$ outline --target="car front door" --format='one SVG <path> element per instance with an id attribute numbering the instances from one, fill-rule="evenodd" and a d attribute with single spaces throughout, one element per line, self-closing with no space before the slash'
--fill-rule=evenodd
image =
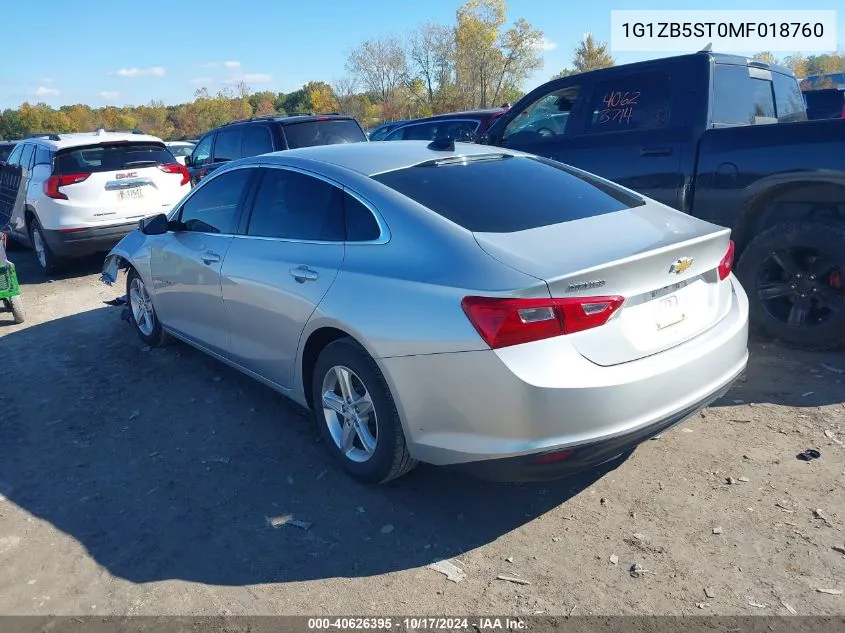
<path id="1" fill-rule="evenodd" d="M 289 168 L 263 167 L 245 234 L 236 236 L 228 250 L 222 267 L 222 288 L 223 302 L 231 324 L 232 357 L 235 362 L 283 388 L 291 388 L 298 345 L 304 327 L 337 276 L 344 257 L 343 190 L 337 186 L 310 173 Z"/>
<path id="2" fill-rule="evenodd" d="M 171 222 L 172 230 L 159 241 L 151 256 L 151 272 L 155 294 L 156 310 L 163 324 L 178 334 L 211 351 L 226 356 L 230 348 L 229 325 L 222 300 L 220 270 L 238 227 L 245 202 L 256 169 L 244 167 L 227 171 L 206 180 L 184 201 Z"/>

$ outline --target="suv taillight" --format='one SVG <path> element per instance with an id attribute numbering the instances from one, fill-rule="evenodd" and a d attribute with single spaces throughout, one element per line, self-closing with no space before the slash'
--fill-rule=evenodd
<path id="1" fill-rule="evenodd" d="M 187 167 L 179 163 L 172 163 L 170 164 L 159 165 L 159 169 L 166 173 L 177 174 L 181 174 L 182 178 L 179 186 L 183 186 L 190 181 L 190 175 Z"/>
<path id="2" fill-rule="evenodd" d="M 45 195 L 54 199 L 68 199 L 67 195 L 60 191 L 61 187 L 85 181 L 90 175 L 90 173 L 81 173 L 79 174 L 74 174 L 54 175 L 49 177 L 44 183 L 43 187 Z"/>
<path id="3" fill-rule="evenodd" d="M 493 349 L 531 342 L 590 329 L 604 325 L 625 301 L 621 296 L 580 297 L 576 298 L 522 299 L 485 297 L 475 297 L 463 298 L 462 307 L 468 318 L 485 342 Z"/>
<path id="4" fill-rule="evenodd" d="M 730 274 L 733 268 L 734 260 L 735 246 L 733 240 L 731 240 L 727 251 L 720 263 L 718 267 L 718 271 L 719 279 L 722 280 L 726 279 Z"/>

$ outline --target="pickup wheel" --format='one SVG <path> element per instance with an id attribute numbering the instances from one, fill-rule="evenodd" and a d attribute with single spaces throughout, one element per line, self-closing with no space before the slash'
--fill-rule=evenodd
<path id="1" fill-rule="evenodd" d="M 749 298 L 751 323 L 761 332 L 790 346 L 808 350 L 821 350 L 835 348 L 845 343 L 845 223 L 832 221 L 824 222 L 805 221 L 777 225 L 766 230 L 751 241 L 742 253 L 737 266 L 737 274 L 746 289 Z"/>

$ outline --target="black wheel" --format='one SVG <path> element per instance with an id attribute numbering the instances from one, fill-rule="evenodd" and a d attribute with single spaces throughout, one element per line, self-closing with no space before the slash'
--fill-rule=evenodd
<path id="1" fill-rule="evenodd" d="M 418 462 L 410 456 L 394 400 L 383 376 L 374 360 L 354 340 L 346 338 L 331 342 L 319 355 L 313 374 L 312 387 L 313 406 L 322 437 L 329 450 L 345 471 L 355 479 L 368 484 L 383 483 L 401 476 L 413 469 Z"/>
<path id="2" fill-rule="evenodd" d="M 778 339 L 787 345 L 808 350 L 821 350 L 834 348 L 845 343 L 845 233 L 844 223 L 808 221 L 775 225 L 754 238 L 741 255 L 737 268 L 737 274 L 747 291 L 750 305 L 750 317 L 753 325 L 769 337 Z"/>
<path id="3" fill-rule="evenodd" d="M 49 276 L 55 274 L 60 268 L 61 261 L 56 258 L 45 239 L 43 230 L 38 219 L 33 217 L 29 227 L 30 235 L 30 240 L 38 261 L 44 274 Z"/>
<path id="4" fill-rule="evenodd" d="M 170 337 L 163 329 L 154 309 L 153 305 L 143 280 L 134 268 L 130 268 L 127 278 L 127 293 L 129 308 L 129 318 L 131 324 L 142 341 L 152 347 L 163 346 L 170 342 Z"/>
<path id="5" fill-rule="evenodd" d="M 22 299 L 20 295 L 15 295 L 6 300 L 12 313 L 15 323 L 20 324 L 24 322 L 26 317 Z"/>

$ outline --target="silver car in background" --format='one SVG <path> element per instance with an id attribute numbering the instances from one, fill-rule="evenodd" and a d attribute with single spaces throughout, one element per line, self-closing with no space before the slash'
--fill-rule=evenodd
<path id="1" fill-rule="evenodd" d="M 403 141 L 313 147 L 237 160 L 202 181 L 170 214 L 148 218 L 109 253 L 103 277 L 110 284 L 125 267 L 132 323 L 144 343 L 157 346 L 173 335 L 313 409 L 328 449 L 351 476 L 368 483 L 384 482 L 408 472 L 418 461 L 462 467 L 486 477 L 514 480 L 556 477 L 626 456 L 643 441 L 684 420 L 724 394 L 746 367 L 748 305 L 745 293 L 732 274 L 733 248 L 728 229 L 683 214 L 584 172 L 536 156 L 481 145 Z"/>

